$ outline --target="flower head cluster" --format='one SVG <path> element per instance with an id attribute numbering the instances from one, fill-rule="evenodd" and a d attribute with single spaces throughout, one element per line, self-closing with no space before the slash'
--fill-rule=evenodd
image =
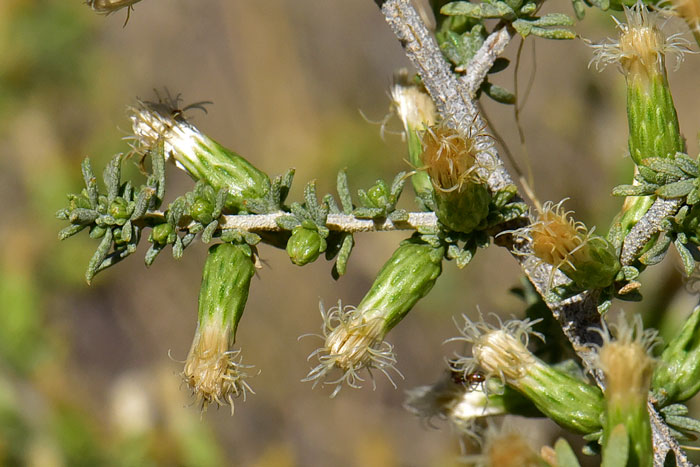
<path id="1" fill-rule="evenodd" d="M 684 53 L 689 51 L 689 42 L 678 34 L 667 36 L 663 33 L 657 24 L 655 15 L 648 12 L 646 6 L 639 2 L 630 8 L 625 8 L 626 24 L 616 21 L 621 34 L 618 41 L 610 41 L 599 44 L 593 44 L 594 55 L 591 61 L 598 69 L 602 69 L 611 64 L 618 64 L 625 75 L 629 77 L 646 79 L 660 75 L 665 75 L 664 60 L 666 55 L 675 56 L 678 64 L 682 61 Z"/>
<path id="2" fill-rule="evenodd" d="M 372 369 L 376 369 L 385 374 L 391 383 L 395 386 L 388 370 L 392 370 L 402 376 L 395 367 L 396 359 L 393 352 L 393 345 L 383 340 L 386 333 L 384 318 L 371 314 L 369 318 L 362 310 L 351 306 L 345 306 L 339 301 L 337 305 L 325 311 L 322 302 L 319 307 L 323 319 L 322 334 L 318 336 L 325 340 L 324 346 L 314 351 L 308 358 L 317 357 L 319 363 L 308 374 L 302 381 L 313 381 L 314 388 L 320 381 L 325 385 L 336 385 L 330 397 L 336 397 L 344 383 L 353 388 L 359 388 L 364 380 L 360 373 L 363 369 L 368 372 L 374 385 Z M 331 375 L 340 372 L 340 376 L 335 378 Z"/>
<path id="3" fill-rule="evenodd" d="M 245 379 L 249 376 L 245 370 L 253 366 L 241 364 L 240 350 L 229 350 L 230 330 L 227 326 L 223 328 L 212 321 L 208 321 L 203 327 L 198 328 L 183 371 L 183 377 L 204 411 L 211 402 L 219 405 L 229 405 L 233 415 L 234 407 L 233 399 L 241 396 L 245 399 L 248 392 L 255 393 Z"/>
<path id="4" fill-rule="evenodd" d="M 544 340 L 543 335 L 531 329 L 539 320 L 530 321 L 529 319 L 522 320 L 512 319 L 504 322 L 496 316 L 498 324 L 494 325 L 487 323 L 481 319 L 475 322 L 464 316 L 465 324 L 460 329 L 461 336 L 449 340 L 454 341 L 464 341 L 471 344 L 471 356 L 458 356 L 453 366 L 462 370 L 465 375 L 471 373 L 476 368 L 482 369 L 487 378 L 495 376 L 506 382 L 517 380 L 524 376 L 528 367 L 536 362 L 534 355 L 527 349 L 531 335 Z"/>

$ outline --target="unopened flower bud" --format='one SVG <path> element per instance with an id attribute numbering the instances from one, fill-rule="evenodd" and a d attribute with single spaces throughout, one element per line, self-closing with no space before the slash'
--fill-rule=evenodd
<path id="1" fill-rule="evenodd" d="M 602 370 L 605 377 L 605 401 L 606 405 L 603 435 L 603 445 L 607 443 L 616 427 L 621 424 L 625 427 L 630 443 L 628 465 L 651 466 L 653 462 L 653 456 L 650 421 L 647 409 L 647 401 L 654 365 L 654 361 L 648 353 L 658 340 L 656 330 L 644 330 L 641 319 L 638 314 L 630 325 L 621 314 L 618 324 L 610 326 L 614 332 L 615 338 L 611 337 L 606 327 L 600 332 L 604 343 L 599 347 L 593 362 L 595 368 Z"/>
<path id="2" fill-rule="evenodd" d="M 605 239 L 590 232 L 583 223 L 575 221 L 562 206 L 563 201 L 555 205 L 550 202 L 545 203 L 535 222 L 523 229 L 516 231 L 516 235 L 524 237 L 529 240 L 532 250 L 532 254 L 543 262 L 552 265 L 568 276 L 575 284 L 584 289 L 595 288 L 603 288 L 611 285 L 621 266 L 614 246 Z"/>
<path id="3" fill-rule="evenodd" d="M 315 385 L 322 381 L 336 385 L 331 397 L 336 395 L 345 383 L 352 388 L 358 388 L 363 379 L 359 372 L 365 368 L 371 376 L 371 370 L 376 369 L 385 374 L 393 384 L 388 370 L 398 371 L 394 366 L 396 362 L 392 345 L 383 340 L 387 333 L 406 316 L 418 300 L 430 291 L 442 270 L 443 248 L 436 248 L 413 239 L 403 242 L 382 268 L 369 291 L 357 307 L 338 305 L 327 310 L 320 304 L 320 310 L 323 318 L 322 337 L 325 341 L 325 345 L 311 354 L 319 359 L 319 363 L 302 381 L 313 381 Z M 326 382 L 331 372 L 338 369 L 342 376 Z"/>
<path id="4" fill-rule="evenodd" d="M 233 413 L 233 398 L 241 395 L 245 398 L 247 391 L 253 392 L 245 379 L 248 376 L 244 370 L 251 367 L 240 362 L 240 350 L 233 350 L 237 327 L 244 310 L 247 299 L 251 279 L 255 271 L 251 248 L 247 245 L 219 244 L 210 248 L 204 269 L 199 301 L 198 326 L 185 366 L 183 374 L 184 379 L 204 409 L 210 402 L 219 405 L 229 404 Z"/>
<path id="5" fill-rule="evenodd" d="M 130 109 L 133 130 L 137 144 L 137 151 L 146 151 L 156 147 L 159 141 L 164 141 L 165 157 L 174 159 L 177 166 L 184 170 L 196 180 L 201 180 L 212 186 L 216 191 L 227 190 L 228 195 L 225 207 L 230 210 L 241 210 L 246 208 L 245 199 L 263 199 L 270 188 L 270 181 L 268 176 L 239 155 L 229 150 L 202 133 L 184 118 L 182 110 L 177 108 L 177 100 L 156 102 L 139 102 L 137 106 Z"/>
<path id="6" fill-rule="evenodd" d="M 700 307 L 697 307 L 685 323 L 678 334 L 669 343 L 664 349 L 658 360 L 658 364 L 654 372 L 652 382 L 652 389 L 658 405 L 662 407 L 678 402 L 682 402 L 692 397 L 700 391 Z"/>
<path id="7" fill-rule="evenodd" d="M 292 234 L 287 243 L 286 250 L 292 262 L 297 265 L 302 266 L 312 262 L 316 260 L 322 252 L 326 250 L 327 245 L 326 241 L 317 230 L 308 229 L 302 226 L 298 226 L 293 230 Z"/>
<path id="8" fill-rule="evenodd" d="M 462 337 L 458 337 L 451 340 L 464 341 L 472 344 L 471 356 L 460 356 L 457 360 L 457 364 L 466 373 L 480 368 L 488 378 L 498 378 L 527 397 L 541 412 L 561 426 L 578 433 L 589 434 L 600 430 L 604 403 L 601 391 L 595 386 L 588 384 L 566 372 L 547 364 L 532 354 L 527 347 L 531 336 L 543 338 L 531 328 L 536 322 L 512 320 L 493 326 L 482 321 L 475 323 L 465 317 L 465 325 L 461 330 Z"/>
<path id="9" fill-rule="evenodd" d="M 487 170 L 477 163 L 476 135 L 466 135 L 445 125 L 441 125 L 427 130 L 423 133 L 423 146 L 422 161 L 434 188 L 433 192 L 436 205 L 436 214 L 440 222 L 452 230 L 465 233 L 473 231 L 487 216 L 491 197 L 488 187 L 480 171 Z"/>

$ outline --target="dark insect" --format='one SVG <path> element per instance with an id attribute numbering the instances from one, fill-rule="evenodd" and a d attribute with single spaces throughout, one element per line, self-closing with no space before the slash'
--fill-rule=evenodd
<path id="1" fill-rule="evenodd" d="M 467 386 L 468 389 L 472 389 L 484 383 L 486 379 L 483 373 L 476 371 L 472 371 L 468 373 L 465 373 L 461 371 L 455 371 L 454 369 L 450 371 L 451 378 L 454 383 L 463 385 Z"/>

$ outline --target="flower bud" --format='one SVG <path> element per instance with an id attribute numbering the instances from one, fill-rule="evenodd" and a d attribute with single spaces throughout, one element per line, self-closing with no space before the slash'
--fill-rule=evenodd
<path id="1" fill-rule="evenodd" d="M 658 360 L 658 364 L 654 372 L 652 382 L 652 389 L 658 405 L 662 407 L 678 402 L 682 402 L 692 397 L 700 391 L 700 307 L 697 307 L 676 336 L 664 349 Z"/>
<path id="2" fill-rule="evenodd" d="M 160 245 L 164 245 L 169 242 L 170 235 L 173 234 L 174 230 L 172 225 L 166 222 L 154 226 L 151 235 L 151 240 L 155 243 Z"/>
<path id="3" fill-rule="evenodd" d="M 423 151 L 421 158 L 434 188 L 433 192 L 436 205 L 436 214 L 440 222 L 452 230 L 465 233 L 473 231 L 487 216 L 491 197 L 487 184 L 479 171 L 486 169 L 478 165 L 477 160 L 476 135 L 465 135 L 454 129 L 442 125 L 423 132 Z"/>
<path id="4" fill-rule="evenodd" d="M 268 176 L 239 155 L 225 148 L 201 132 L 184 118 L 183 111 L 177 108 L 177 101 L 171 101 L 139 102 L 137 106 L 130 109 L 133 130 L 137 144 L 137 151 L 146 151 L 156 147 L 159 141 L 163 139 L 166 158 L 173 158 L 177 166 L 184 170 L 196 180 L 201 180 L 209 184 L 217 191 L 224 189 L 229 192 L 225 206 L 228 210 L 242 210 L 246 208 L 245 199 L 263 199 L 270 189 L 270 181 Z"/>
<path id="5" fill-rule="evenodd" d="M 394 75 L 394 82 L 390 91 L 393 111 L 398 115 L 403 124 L 408 144 L 409 156 L 409 162 L 415 167 L 421 167 L 423 163 L 421 157 L 423 150 L 421 135 L 423 131 L 436 123 L 437 111 L 431 97 L 417 84 L 409 82 L 408 74 L 405 69 Z M 423 171 L 417 171 L 411 178 L 414 189 L 418 195 L 431 195 L 432 187 L 428 174 Z"/>
<path id="6" fill-rule="evenodd" d="M 302 226 L 298 226 L 293 230 L 292 234 L 287 243 L 286 250 L 292 262 L 300 267 L 316 260 L 321 253 L 325 251 L 327 246 L 326 241 L 317 230 L 308 229 Z"/>
<path id="7" fill-rule="evenodd" d="M 563 201 L 555 205 L 550 202 L 545 203 L 535 222 L 524 229 L 515 232 L 529 241 L 532 248 L 532 254 L 542 261 L 557 268 L 569 277 L 575 284 L 584 289 L 607 287 L 611 284 L 621 267 L 616 250 L 607 240 L 590 232 L 583 223 L 574 221 L 570 214 L 562 208 Z"/>
<path id="8" fill-rule="evenodd" d="M 370 290 L 357 307 L 337 305 L 326 311 L 321 304 L 320 309 L 323 318 L 322 337 L 326 342 L 310 356 L 316 356 L 320 363 L 301 381 L 313 381 L 314 386 L 323 380 L 325 384 L 336 384 L 332 397 L 336 396 L 344 384 L 357 389 L 363 380 L 359 370 L 366 369 L 371 376 L 371 370 L 376 368 L 391 380 L 388 369 L 396 370 L 392 345 L 383 340 L 387 333 L 406 316 L 418 300 L 430 291 L 442 270 L 443 248 L 434 248 L 415 239 L 411 239 L 403 242 L 381 269 Z M 343 374 L 329 382 L 325 381 L 336 368 Z"/>
<path id="9" fill-rule="evenodd" d="M 211 246 L 205 263 L 199 299 L 198 325 L 190 351 L 185 364 L 183 375 L 184 379 L 204 409 L 210 403 L 230 405 L 233 414 L 233 398 L 241 395 L 245 398 L 247 392 L 252 390 L 245 380 L 247 376 L 245 369 L 251 366 L 241 364 L 239 356 L 241 350 L 232 350 L 238 324 L 243 313 L 248 294 L 251 279 L 255 271 L 251 248 L 246 245 L 226 244 Z"/>
<path id="10" fill-rule="evenodd" d="M 451 339 L 472 343 L 471 356 L 460 356 L 457 360 L 457 364 L 466 374 L 478 368 L 483 371 L 488 378 L 498 378 L 528 398 L 541 412 L 561 426 L 578 433 L 588 434 L 601 430 L 601 417 L 604 405 L 602 393 L 597 387 L 586 383 L 568 373 L 547 364 L 533 355 L 527 348 L 530 336 L 542 338 L 541 334 L 533 331 L 532 327 L 537 321 L 510 320 L 495 327 L 482 321 L 475 323 L 465 317 L 465 325 L 461 330 L 462 337 Z"/>
<path id="11" fill-rule="evenodd" d="M 600 333 L 604 342 L 598 349 L 593 365 L 605 374 L 605 420 L 603 432 L 603 445 L 607 443 L 616 427 L 621 424 L 625 427 L 630 443 L 628 465 L 651 466 L 653 459 L 651 428 L 647 407 L 647 401 L 654 364 L 649 352 L 657 340 L 657 334 L 655 330 L 644 331 L 641 319 L 637 314 L 632 324 L 628 324 L 621 314 L 617 325 L 610 326 L 615 335 L 615 339 L 611 338 L 606 326 Z"/>

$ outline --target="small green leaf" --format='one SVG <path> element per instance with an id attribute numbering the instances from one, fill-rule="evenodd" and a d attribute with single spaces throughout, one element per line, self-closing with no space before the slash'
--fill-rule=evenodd
<path id="1" fill-rule="evenodd" d="M 689 175 L 693 177 L 697 177 L 700 175 L 700 171 L 698 168 L 698 163 L 693 159 L 687 155 L 679 152 L 680 153 L 676 153 L 675 158 L 676 165 L 684 172 Z"/>
<path id="2" fill-rule="evenodd" d="M 620 185 L 613 188 L 612 193 L 613 196 L 645 196 L 653 194 L 658 187 L 657 185 L 643 184 L 641 185 Z"/>
<path id="3" fill-rule="evenodd" d="M 574 24 L 574 20 L 569 16 L 565 14 L 561 13 L 550 13 L 538 18 L 531 22 L 535 26 L 543 27 L 560 26 L 571 26 Z"/>
<path id="4" fill-rule="evenodd" d="M 86 225 L 71 225 L 64 228 L 59 232 L 58 236 L 59 240 L 64 240 L 76 234 L 88 226 Z"/>
<path id="5" fill-rule="evenodd" d="M 580 463 L 579 463 L 573 450 L 569 444 L 564 438 L 561 438 L 556 441 L 554 448 L 558 464 L 559 467 L 580 467 Z"/>
<path id="6" fill-rule="evenodd" d="M 341 246 L 335 263 L 332 272 L 332 276 L 337 280 L 338 278 L 346 273 L 347 266 L 347 262 L 351 253 L 352 249 L 354 245 L 354 239 L 352 234 L 346 233 L 343 238 Z"/>
<path id="7" fill-rule="evenodd" d="M 688 179 L 668 184 L 661 187 L 656 190 L 656 194 L 664 198 L 679 198 L 688 195 L 695 187 L 695 179 Z"/>
<path id="8" fill-rule="evenodd" d="M 484 81 L 480 88 L 484 93 L 497 102 L 510 105 L 515 104 L 516 100 L 515 95 L 506 89 L 500 86 L 493 84 L 488 81 Z"/>
<path id="9" fill-rule="evenodd" d="M 87 191 L 88 197 L 93 208 L 97 207 L 98 201 L 98 194 L 97 181 L 94 173 L 91 167 L 91 163 L 89 158 L 84 158 L 81 168 Z"/>
<path id="10" fill-rule="evenodd" d="M 691 253 L 686 247 L 680 240 L 681 239 L 677 239 L 674 241 L 674 245 L 680 256 L 684 266 L 684 270 L 687 277 L 690 277 L 694 270 L 695 266 L 695 262 Z"/>
<path id="11" fill-rule="evenodd" d="M 655 171 L 675 176 L 680 178 L 684 176 L 684 172 L 679 168 L 675 162 L 666 158 L 652 157 L 641 160 L 643 161 L 641 163 Z"/>

